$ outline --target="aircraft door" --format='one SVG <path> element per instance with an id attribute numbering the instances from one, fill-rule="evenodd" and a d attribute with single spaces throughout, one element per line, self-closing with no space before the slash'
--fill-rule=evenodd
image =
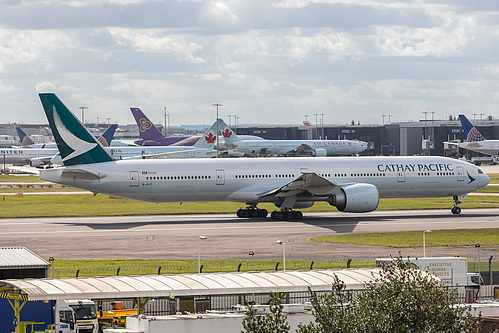
<path id="1" fill-rule="evenodd" d="M 460 166 L 456 167 L 457 176 L 457 180 L 460 181 L 464 181 L 464 168 Z"/>
<path id="2" fill-rule="evenodd" d="M 403 171 L 398 171 L 397 174 L 397 181 L 400 182 L 405 182 L 405 171 L 401 170 Z"/>
<path id="3" fill-rule="evenodd" d="M 137 171 L 130 171 L 130 187 L 138 187 L 139 185 L 139 172 Z"/>
<path id="4" fill-rule="evenodd" d="M 225 179 L 224 170 L 220 169 L 217 169 L 216 172 L 216 177 L 217 185 L 225 185 Z"/>

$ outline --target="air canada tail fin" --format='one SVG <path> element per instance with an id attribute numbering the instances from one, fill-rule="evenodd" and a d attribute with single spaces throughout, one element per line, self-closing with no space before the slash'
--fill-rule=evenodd
<path id="1" fill-rule="evenodd" d="M 219 133 L 223 135 L 224 141 L 227 143 L 234 143 L 240 141 L 239 137 L 235 134 L 231 128 L 221 119 L 219 118 L 215 124 L 215 126 L 218 122 L 218 127 Z"/>
<path id="2" fill-rule="evenodd" d="M 21 128 L 17 127 L 16 126 L 16 130 L 20 139 L 21 143 L 23 147 L 26 147 L 30 145 L 34 145 L 35 144 L 33 140 L 27 135 L 26 134 Z"/>
<path id="3" fill-rule="evenodd" d="M 74 115 L 59 99 L 54 93 L 41 93 L 39 95 L 50 126 L 62 158 L 63 164 L 66 166 L 97 163 L 112 161 L 113 159 L 102 146 L 99 142 Z"/>
<path id="4" fill-rule="evenodd" d="M 459 118 L 461 122 L 464 132 L 465 130 L 466 140 L 467 142 L 484 141 L 485 139 L 481 134 L 476 128 L 476 127 L 471 124 L 467 117 L 463 115 L 459 115 Z"/>
<path id="5" fill-rule="evenodd" d="M 159 138 L 164 136 L 151 121 L 147 117 L 139 108 L 130 108 L 138 126 L 140 135 L 142 139 L 147 140 L 153 140 Z"/>
<path id="6" fill-rule="evenodd" d="M 210 148 L 214 149 L 216 145 L 216 141 L 217 137 L 216 132 L 217 134 L 217 122 L 215 122 L 204 134 L 196 143 L 194 146 L 198 148 Z"/>
<path id="7" fill-rule="evenodd" d="M 101 144 L 105 147 L 109 147 L 111 144 L 111 142 L 113 139 L 115 131 L 118 125 L 117 124 L 113 124 L 109 126 L 102 135 L 98 139 Z"/>

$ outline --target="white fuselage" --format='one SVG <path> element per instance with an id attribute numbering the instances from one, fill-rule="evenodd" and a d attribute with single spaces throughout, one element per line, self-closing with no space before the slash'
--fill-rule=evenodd
<path id="1" fill-rule="evenodd" d="M 54 149 L 50 148 L 41 148 L 37 149 L 33 148 L 23 148 L 15 149 L 9 148 L 0 149 L 0 163 L 3 163 L 21 165 L 28 164 L 31 159 L 44 158 L 49 158 L 53 156 L 59 152 L 57 148 Z"/>
<path id="2" fill-rule="evenodd" d="M 453 159 L 440 157 L 324 157 L 320 158 L 195 159 L 175 160 L 126 160 L 50 169 L 39 171 L 41 179 L 85 189 L 96 193 L 100 193 L 148 202 L 177 202 L 228 201 L 254 203 L 262 201 L 259 195 L 290 183 L 304 173 L 312 172 L 339 186 L 358 183 L 371 184 L 377 187 L 380 197 L 408 198 L 457 196 L 475 191 L 487 185 L 490 179 L 477 167 L 469 163 Z M 65 170 L 70 171 L 83 171 L 102 177 L 99 179 L 79 179 L 72 176 L 61 176 Z M 265 201 L 274 202 L 272 198 L 267 197 Z"/>
<path id="3" fill-rule="evenodd" d="M 233 144 L 235 150 L 245 153 L 250 154 L 281 155 L 285 155 L 289 153 L 303 145 L 308 146 L 314 150 L 321 149 L 325 149 L 328 155 L 351 155 L 359 153 L 365 150 L 366 148 L 361 142 L 348 140 L 242 140 L 240 141 L 231 142 L 228 146 L 230 149 Z"/>
<path id="4" fill-rule="evenodd" d="M 477 152 L 489 155 L 498 156 L 499 156 L 499 140 L 483 140 L 485 141 L 464 142 L 460 143 L 459 146 L 461 148 Z"/>

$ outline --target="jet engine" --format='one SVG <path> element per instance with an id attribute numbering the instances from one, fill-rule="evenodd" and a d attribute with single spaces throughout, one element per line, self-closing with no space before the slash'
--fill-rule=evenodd
<path id="1" fill-rule="evenodd" d="M 40 167 L 44 164 L 42 160 L 34 158 L 35 159 L 30 159 L 29 161 L 29 165 L 32 167 Z"/>
<path id="2" fill-rule="evenodd" d="M 313 153 L 313 156 L 316 157 L 323 157 L 327 156 L 327 150 L 322 148 L 318 148 L 320 149 L 315 149 Z"/>
<path id="3" fill-rule="evenodd" d="M 374 211 L 378 207 L 379 201 L 379 194 L 375 185 L 359 183 L 343 187 L 332 195 L 330 204 L 336 207 L 339 211 L 344 212 L 360 213 Z"/>

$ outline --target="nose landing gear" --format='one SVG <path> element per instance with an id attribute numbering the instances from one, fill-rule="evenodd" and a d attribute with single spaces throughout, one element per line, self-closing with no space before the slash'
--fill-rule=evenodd
<path id="1" fill-rule="evenodd" d="M 458 196 L 454 196 L 453 198 L 455 203 L 451 210 L 452 214 L 456 214 L 457 215 L 461 213 L 461 208 L 457 205 L 462 203 L 458 200 Z"/>

